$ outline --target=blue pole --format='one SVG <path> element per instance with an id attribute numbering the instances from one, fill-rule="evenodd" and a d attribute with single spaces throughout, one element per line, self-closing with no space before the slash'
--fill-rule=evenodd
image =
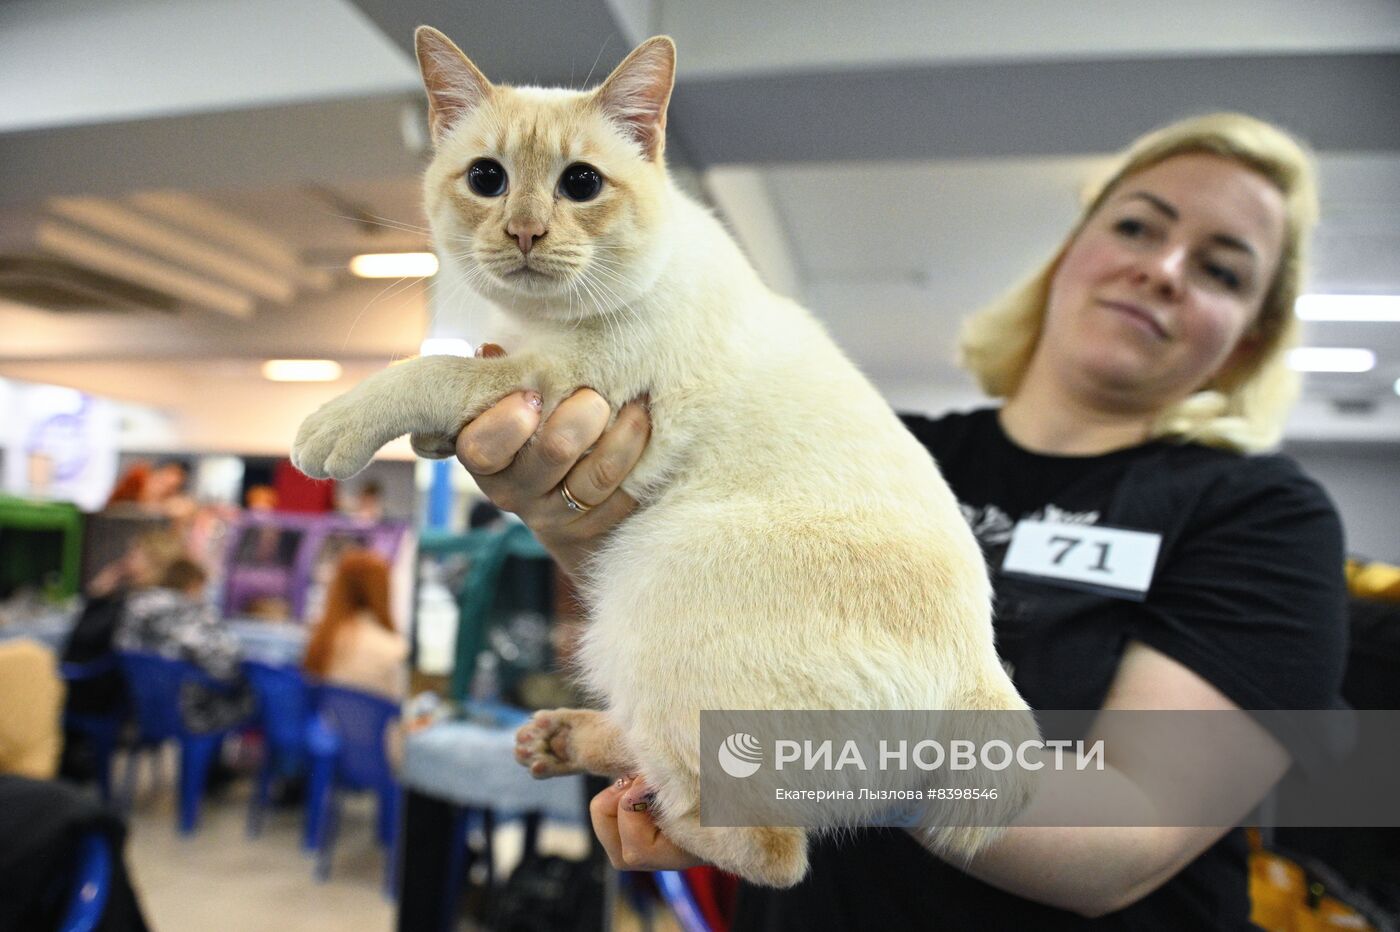
<path id="1" fill-rule="evenodd" d="M 438 460 L 433 463 L 432 479 L 430 484 L 427 514 L 427 528 L 433 530 L 448 530 L 453 496 L 450 474 L 450 460 Z"/>

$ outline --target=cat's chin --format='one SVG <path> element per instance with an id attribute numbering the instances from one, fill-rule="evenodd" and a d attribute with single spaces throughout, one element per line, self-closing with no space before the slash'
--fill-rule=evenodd
<path id="1" fill-rule="evenodd" d="M 571 276 L 557 271 L 541 269 L 533 266 L 497 267 L 483 265 L 476 267 L 475 286 L 484 296 L 497 301 L 509 301 L 512 297 L 531 298 L 550 298 L 567 294 Z"/>
<path id="2" fill-rule="evenodd" d="M 525 319 L 571 323 L 605 312 L 586 300 L 576 287 L 572 287 L 572 276 L 529 269 L 521 269 L 505 275 L 490 273 L 475 286 L 481 294 L 507 311 Z"/>

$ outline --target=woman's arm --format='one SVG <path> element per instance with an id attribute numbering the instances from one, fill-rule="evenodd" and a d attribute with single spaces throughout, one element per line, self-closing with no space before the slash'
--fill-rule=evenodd
<path id="1" fill-rule="evenodd" d="M 1136 807 L 1146 825 L 1123 827 L 1014 825 L 962 870 L 991 885 L 1023 898 L 1093 917 L 1124 908 L 1158 888 L 1225 834 L 1229 827 L 1152 827 L 1158 815 L 1157 797 L 1217 794 L 1226 785 L 1238 803 L 1232 820 L 1244 817 L 1289 767 L 1289 754 L 1267 731 L 1242 716 L 1231 716 L 1230 754 L 1187 760 L 1177 748 L 1147 741 L 1134 744 L 1121 733 L 1106 739 L 1106 770 L 1089 781 L 1075 774 L 1055 785 L 1051 773 L 1018 823 L 1049 822 L 1066 804 L 1096 807 L 1112 797 L 1121 806 Z M 1239 711 L 1237 706 L 1197 674 L 1157 650 L 1133 641 L 1126 649 L 1105 704 L 1107 710 L 1202 710 Z M 595 831 L 616 868 L 635 870 L 675 869 L 700 863 L 661 834 L 646 811 L 633 808 L 648 790 L 639 782 L 618 782 L 594 798 L 590 811 Z M 1104 735 L 1090 734 L 1088 742 Z"/>
<path id="2" fill-rule="evenodd" d="M 964 868 L 969 874 L 1010 893 L 1088 916 L 1099 916 L 1127 906 L 1158 888 L 1225 834 L 1229 827 L 1035 827 L 1017 824 Z M 1158 809 L 1158 801 L 1167 794 L 1208 797 L 1228 786 L 1237 803 L 1233 819 L 1243 818 L 1285 772 L 1291 760 L 1286 750 L 1263 728 L 1242 716 L 1231 716 L 1232 734 L 1229 754 L 1183 760 L 1178 748 L 1147 740 L 1133 744 L 1117 734 L 1105 742 L 1108 769 L 1097 791 L 1118 791 L 1121 799 L 1137 799 L 1149 824 Z M 1238 711 L 1238 707 L 1200 676 L 1165 654 L 1134 641 L 1126 649 L 1105 702 L 1106 710 L 1209 710 Z M 1042 791 L 1017 823 L 1031 823 L 1045 816 L 1052 796 Z M 1067 784 L 1067 793 L 1088 788 L 1086 783 Z"/>

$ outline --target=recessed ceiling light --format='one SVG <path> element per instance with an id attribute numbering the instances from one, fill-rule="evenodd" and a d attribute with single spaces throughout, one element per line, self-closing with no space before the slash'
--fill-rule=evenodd
<path id="1" fill-rule="evenodd" d="M 352 258 L 349 264 L 350 271 L 355 275 L 362 278 L 415 278 L 430 277 L 438 271 L 439 264 L 436 255 L 430 252 L 362 254 Z"/>
<path id="2" fill-rule="evenodd" d="M 1376 360 L 1375 353 L 1368 349 L 1348 348 L 1299 347 L 1289 351 L 1287 357 L 1288 365 L 1296 371 L 1309 372 L 1358 373 L 1369 371 L 1374 368 Z"/>
<path id="3" fill-rule="evenodd" d="M 430 337 L 424 339 L 420 345 L 420 355 L 424 356 L 435 355 L 473 356 L 474 348 L 466 339 L 446 337 Z"/>
<path id="4" fill-rule="evenodd" d="M 1300 319 L 1312 321 L 1386 322 L 1400 322 L 1400 296 L 1390 295 L 1349 295 L 1310 294 L 1299 296 L 1294 307 Z"/>
<path id="5" fill-rule="evenodd" d="M 269 380 L 283 382 L 328 382 L 338 380 L 343 372 L 341 366 L 333 360 L 305 359 L 275 359 L 266 361 L 262 366 L 262 375 Z"/>

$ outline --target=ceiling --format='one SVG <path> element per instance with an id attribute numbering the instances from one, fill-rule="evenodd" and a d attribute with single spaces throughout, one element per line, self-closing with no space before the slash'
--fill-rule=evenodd
<path id="1" fill-rule="evenodd" d="M 210 405 L 210 394 L 246 399 L 290 422 L 361 373 L 414 351 L 427 329 L 452 329 L 416 283 L 361 284 L 342 271 L 349 254 L 423 246 L 416 176 L 425 159 L 419 89 L 410 51 L 412 28 L 423 21 L 445 29 L 495 80 L 579 85 L 599 78 L 642 36 L 663 31 L 677 38 L 681 66 L 669 124 L 672 165 L 721 212 L 773 287 L 804 299 L 895 404 L 934 409 L 976 400 L 968 380 L 950 364 L 958 319 L 1023 276 L 1052 250 L 1075 215 L 1079 188 L 1111 151 L 1147 128 L 1188 113 L 1235 107 L 1279 121 L 1309 140 L 1319 156 L 1324 204 L 1312 272 L 1313 291 L 1400 294 L 1400 19 L 1394 0 L 1362 0 L 1326 6 L 1305 0 L 1041 3 L 986 0 L 978 5 L 890 0 L 864 4 L 858 17 L 836 2 L 709 0 L 704 6 L 659 0 L 485 1 L 447 6 L 424 0 L 136 0 L 19 0 L 0 7 L 0 242 L 54 219 L 55 205 L 80 200 L 225 251 L 224 267 L 252 262 L 292 283 L 239 315 L 184 300 L 174 312 L 42 311 L 0 301 L 0 376 L 41 379 L 163 406 L 177 415 L 192 446 L 273 453 L 286 437 L 260 438 L 256 416 L 223 439 L 207 422 L 239 418 L 236 404 Z M 1366 375 L 1314 377 L 1289 433 L 1296 438 L 1400 439 L 1400 324 L 1310 324 L 1310 343 L 1374 348 L 1380 363 Z M 270 356 L 332 356 L 349 364 L 342 384 L 294 391 L 259 382 L 252 362 Z M 154 211 L 162 198 L 194 206 L 178 216 Z M 173 391 L 182 370 L 205 390 Z M 467 337 L 490 337 L 473 311 Z"/>

